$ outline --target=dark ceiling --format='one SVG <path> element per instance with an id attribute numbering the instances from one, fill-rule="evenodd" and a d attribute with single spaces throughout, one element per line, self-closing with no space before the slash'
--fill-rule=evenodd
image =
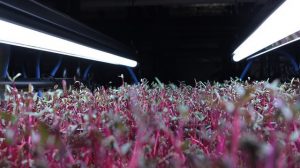
<path id="1" fill-rule="evenodd" d="M 238 63 L 234 63 L 231 58 L 231 54 L 236 47 L 251 33 L 278 4 L 283 1 L 277 0 L 38 0 L 38 2 L 64 13 L 81 22 L 118 40 L 136 50 L 137 55 L 133 57 L 139 62 L 139 66 L 135 70 L 139 77 L 147 78 L 152 81 L 155 76 L 165 82 L 170 82 L 184 81 L 191 83 L 194 79 L 201 80 L 223 80 L 232 77 L 239 76 L 245 64 L 244 62 Z M 100 75 L 106 72 L 95 72 Z"/>

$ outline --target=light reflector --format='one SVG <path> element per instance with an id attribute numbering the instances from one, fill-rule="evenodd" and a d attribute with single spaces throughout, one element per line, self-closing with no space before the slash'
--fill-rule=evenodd
<path id="1" fill-rule="evenodd" d="M 300 0 L 286 0 L 283 4 L 270 15 L 255 31 L 234 51 L 233 56 L 233 60 L 237 62 L 247 57 L 252 55 L 261 50 L 282 39 L 295 33 L 300 30 L 300 22 L 296 19 L 300 17 Z"/>
<path id="2" fill-rule="evenodd" d="M 83 45 L 67 40 L 45 33 L 28 28 L 0 19 L 0 43 L 3 43 L 23 47 L 45 51 L 66 55 L 81 58 L 108 63 L 120 65 L 124 65 L 130 67 L 134 67 L 138 64 L 136 61 L 125 58 L 118 56 Z"/>

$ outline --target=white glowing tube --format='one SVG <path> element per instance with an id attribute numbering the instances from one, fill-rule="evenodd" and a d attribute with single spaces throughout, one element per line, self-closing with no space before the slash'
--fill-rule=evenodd
<path id="1" fill-rule="evenodd" d="M 70 41 L 60 38 L 41 32 L 28 28 L 8 22 L 4 20 L 0 19 L 0 43 L 3 43 L 23 47 L 45 51 L 66 55 L 81 58 L 108 63 L 120 65 L 124 65 L 130 67 L 134 67 L 138 64 L 136 61 L 128 59 L 118 56 L 102 51 L 92 48 Z"/>
<path id="2" fill-rule="evenodd" d="M 287 0 L 275 11 L 256 29 L 254 33 L 249 36 L 233 53 L 233 60 L 237 62 L 247 57 L 252 55 L 257 52 L 286 37 L 295 33 L 300 30 L 300 21 L 298 20 L 300 17 L 300 0 Z"/>

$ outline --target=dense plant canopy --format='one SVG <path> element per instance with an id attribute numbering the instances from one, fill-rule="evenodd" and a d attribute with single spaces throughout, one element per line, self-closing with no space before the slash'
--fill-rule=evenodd
<path id="1" fill-rule="evenodd" d="M 166 85 L 159 82 L 150 84 L 144 79 L 140 85 L 132 85 L 124 84 L 118 88 L 108 88 L 100 87 L 92 91 L 77 82 L 76 87 L 67 88 L 64 82 L 62 89 L 56 88 L 45 93 L 39 98 L 31 85 L 25 92 L 12 86 L 6 86 L 5 96 L 0 105 L 0 166 L 13 167 L 94 167 L 152 167 L 264 167 L 271 168 L 275 166 L 280 167 L 294 167 L 300 164 L 300 134 L 299 130 L 300 124 L 299 116 L 300 112 L 299 81 L 295 80 L 281 84 L 277 82 L 270 83 L 266 81 L 257 82 L 243 82 L 233 79 L 222 83 L 208 83 L 197 82 L 195 86 L 182 84 L 178 86 L 171 84 Z"/>

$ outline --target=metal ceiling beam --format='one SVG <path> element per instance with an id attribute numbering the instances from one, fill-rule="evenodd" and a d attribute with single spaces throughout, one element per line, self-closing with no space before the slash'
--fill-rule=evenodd
<path id="1" fill-rule="evenodd" d="M 81 0 L 81 9 L 90 9 L 88 10 L 96 9 L 102 7 L 120 7 L 141 6 L 148 6 L 169 5 L 182 5 L 211 4 L 226 4 L 247 3 L 263 3 L 267 1 L 268 0 L 100 0 L 102 1 L 96 0 Z"/>

